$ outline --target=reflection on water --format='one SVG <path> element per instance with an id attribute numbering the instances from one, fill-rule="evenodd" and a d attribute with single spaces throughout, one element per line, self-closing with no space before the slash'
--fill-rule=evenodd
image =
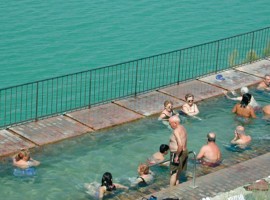
<path id="1" fill-rule="evenodd" d="M 2 161 L 0 171 L 1 178 L 0 182 L 1 184 L 0 193 L 4 199 L 15 198 L 20 198 L 23 192 L 23 199 L 39 199 L 40 196 L 45 196 L 50 199 L 91 199 L 90 195 L 85 191 L 84 183 L 100 183 L 102 174 L 106 171 L 110 171 L 113 175 L 114 181 L 130 186 L 130 180 L 134 179 L 137 175 L 137 167 L 139 163 L 145 162 L 147 158 L 159 149 L 160 144 L 168 142 L 171 130 L 155 117 L 150 117 L 127 124 L 89 134 L 76 138 L 40 148 L 36 148 L 32 150 L 33 158 L 41 161 L 41 165 L 37 169 L 37 176 L 27 179 L 13 176 L 13 167 L 11 167 L 11 159 Z M 258 119 L 252 120 L 250 124 L 245 124 L 246 133 L 253 138 L 251 146 L 243 152 L 227 150 L 231 140 L 234 136 L 234 128 L 242 123 L 234 120 L 234 116 L 231 112 L 232 107 L 236 102 L 230 101 L 223 97 L 219 97 L 198 103 L 200 110 L 199 116 L 202 120 L 187 118 L 182 121 L 188 132 L 188 149 L 197 152 L 206 142 L 206 134 L 211 131 L 217 134 L 217 142 L 222 152 L 223 161 L 221 166 L 211 169 L 198 166 L 198 176 L 205 174 L 256 156 L 269 151 L 269 125 L 262 119 L 262 113 L 257 113 Z M 166 167 L 154 166 L 151 170 L 156 174 L 154 184 L 145 188 L 133 188 L 128 192 L 119 194 L 132 196 L 138 193 L 146 194 L 153 190 L 159 190 L 169 185 L 169 169 Z M 256 100 L 262 105 L 264 105 L 268 97 L 256 95 Z M 188 161 L 188 169 L 192 170 L 192 162 Z M 182 181 L 187 180 L 183 176 Z"/>

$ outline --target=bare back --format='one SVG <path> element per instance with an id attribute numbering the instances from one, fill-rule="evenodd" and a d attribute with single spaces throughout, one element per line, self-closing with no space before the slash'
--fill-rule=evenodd
<path id="1" fill-rule="evenodd" d="M 219 147 L 215 144 L 217 143 L 211 142 L 207 143 L 209 144 L 203 146 L 200 151 L 197 158 L 200 159 L 202 159 L 208 162 L 210 162 L 214 163 L 220 161 L 221 157 L 221 153 Z"/>
<path id="2" fill-rule="evenodd" d="M 256 116 L 254 110 L 251 106 L 247 105 L 246 107 L 241 107 L 241 104 L 236 104 L 233 109 L 232 112 L 233 112 L 242 117 L 248 118 L 253 117 L 251 118 L 256 118 Z"/>

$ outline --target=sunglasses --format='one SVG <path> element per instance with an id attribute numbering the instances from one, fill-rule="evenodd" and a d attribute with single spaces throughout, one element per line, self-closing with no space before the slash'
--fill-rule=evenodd
<path id="1" fill-rule="evenodd" d="M 188 100 L 187 102 L 191 103 L 192 102 L 195 100 Z"/>

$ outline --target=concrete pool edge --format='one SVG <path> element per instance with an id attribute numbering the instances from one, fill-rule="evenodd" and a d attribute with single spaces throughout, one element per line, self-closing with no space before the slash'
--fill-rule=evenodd
<path id="1" fill-rule="evenodd" d="M 239 89 L 243 86 L 248 86 L 257 84 L 270 69 L 270 60 L 261 60 L 254 63 L 238 67 L 218 73 L 222 75 L 226 79 L 222 81 L 216 79 L 216 73 L 209 76 L 164 88 L 144 94 L 91 108 L 68 113 L 68 114 L 56 116 L 34 122 L 30 122 L 11 127 L 0 131 L 1 140 L 0 157 L 3 158 L 11 155 L 23 148 L 32 148 L 58 142 L 62 140 L 93 132 L 102 129 L 108 128 L 140 119 L 144 117 L 156 115 L 163 109 L 163 102 L 169 99 L 173 101 L 175 107 L 181 107 L 184 102 L 184 95 L 187 93 L 193 93 L 195 97 L 195 101 L 199 101 L 223 94 L 222 91 Z"/>

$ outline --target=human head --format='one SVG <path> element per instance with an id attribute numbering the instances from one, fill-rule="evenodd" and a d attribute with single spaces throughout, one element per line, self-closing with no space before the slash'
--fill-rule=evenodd
<path id="1" fill-rule="evenodd" d="M 112 178 L 112 174 L 109 172 L 105 172 L 102 177 L 101 186 L 106 186 L 106 188 L 111 188 L 109 187 L 113 185 Z"/>
<path id="2" fill-rule="evenodd" d="M 249 92 L 249 89 L 246 87 L 242 87 L 240 91 L 242 95 Z"/>
<path id="3" fill-rule="evenodd" d="M 168 152 L 169 148 L 169 146 L 165 144 L 161 144 L 160 147 L 160 153 L 164 154 Z"/>
<path id="4" fill-rule="evenodd" d="M 169 118 L 169 123 L 172 129 L 175 129 L 180 123 L 180 118 L 176 115 L 173 116 Z"/>
<path id="5" fill-rule="evenodd" d="M 241 107 L 246 107 L 249 103 L 251 99 L 251 94 L 247 93 L 246 93 L 244 94 L 243 94 L 241 102 L 240 101 Z"/>
<path id="6" fill-rule="evenodd" d="M 216 137 L 215 133 L 211 132 L 207 134 L 208 143 L 209 142 L 215 142 L 216 138 Z"/>
<path id="7" fill-rule="evenodd" d="M 185 99 L 188 104 L 193 104 L 194 100 L 194 95 L 189 93 L 185 95 Z"/>
<path id="8" fill-rule="evenodd" d="M 267 86 L 269 87 L 270 85 L 270 74 L 266 74 L 265 77 L 264 81 Z"/>
<path id="9" fill-rule="evenodd" d="M 150 169 L 148 165 L 144 163 L 141 163 L 138 167 L 138 173 L 141 174 L 146 174 L 144 175 L 149 174 L 149 169 Z"/>
<path id="10" fill-rule="evenodd" d="M 245 134 L 245 128 L 242 126 L 237 126 L 235 130 L 235 133 L 238 134 Z"/>
<path id="11" fill-rule="evenodd" d="M 173 103 L 171 101 L 167 100 L 164 102 L 164 108 L 167 110 L 171 111 L 173 106 Z"/>

